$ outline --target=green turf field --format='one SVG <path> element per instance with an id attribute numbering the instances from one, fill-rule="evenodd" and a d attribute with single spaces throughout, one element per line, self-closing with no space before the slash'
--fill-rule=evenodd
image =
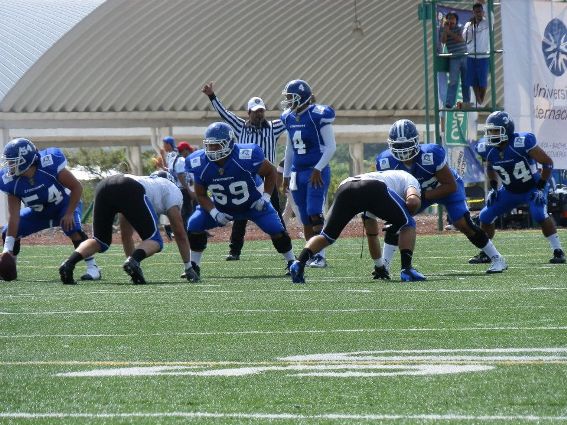
<path id="1" fill-rule="evenodd" d="M 103 281 L 64 287 L 58 280 L 57 267 L 70 251 L 70 247 L 25 247 L 19 259 L 19 281 L 0 284 L 0 423 L 37 424 L 87 424 L 275 423 L 279 424 L 424 423 L 567 423 L 567 265 L 550 265 L 551 250 L 539 231 L 499 232 L 495 242 L 508 261 L 510 270 L 501 275 L 485 275 L 486 265 L 469 265 L 466 260 L 477 251 L 459 233 L 419 237 L 413 264 L 428 277 L 428 282 L 399 283 L 399 256 L 393 266 L 394 280 L 387 282 L 371 280 L 372 264 L 365 249 L 361 260 L 361 239 L 340 239 L 328 252 L 330 268 L 306 271 L 307 285 L 293 285 L 283 274 L 284 262 L 268 242 L 247 242 L 240 262 L 224 262 L 227 245 L 212 243 L 206 251 L 202 267 L 202 282 L 196 285 L 179 279 L 182 268 L 175 244 L 167 244 L 165 251 L 143 262 L 147 286 L 132 286 L 121 268 L 123 256 L 119 246 L 97 258 L 103 272 Z M 560 231 L 561 238 L 567 246 L 567 231 Z M 296 255 L 304 244 L 295 240 Z M 85 269 L 79 264 L 76 275 Z"/>

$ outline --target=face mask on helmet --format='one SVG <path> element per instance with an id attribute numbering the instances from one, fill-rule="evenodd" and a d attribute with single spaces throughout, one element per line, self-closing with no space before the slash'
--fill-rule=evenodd
<path id="1" fill-rule="evenodd" d="M 1 162 L 1 167 L 6 170 L 6 175 L 10 177 L 21 175 L 31 167 L 38 158 L 38 152 L 36 146 L 27 139 L 20 138 L 11 140 L 5 147 Z"/>
<path id="2" fill-rule="evenodd" d="M 501 111 L 495 111 L 488 116 L 485 126 L 485 144 L 488 146 L 497 146 L 513 137 L 514 129 L 514 123 L 508 113 Z"/>
<path id="3" fill-rule="evenodd" d="M 419 135 L 415 124 L 409 120 L 399 120 L 392 125 L 389 134 L 388 142 L 389 148 L 395 158 L 401 161 L 407 161 L 417 156 L 420 150 L 419 143 Z"/>
<path id="4" fill-rule="evenodd" d="M 217 161 L 226 157 L 232 152 L 236 138 L 234 132 L 230 126 L 225 123 L 218 122 L 212 124 L 207 128 L 203 142 L 206 155 L 209 160 L 213 161 Z"/>
<path id="5" fill-rule="evenodd" d="M 295 110 L 309 102 L 312 96 L 312 92 L 310 87 L 305 81 L 301 80 L 293 80 L 288 82 L 282 92 L 284 99 L 280 102 L 280 106 L 282 110 L 290 109 Z"/>

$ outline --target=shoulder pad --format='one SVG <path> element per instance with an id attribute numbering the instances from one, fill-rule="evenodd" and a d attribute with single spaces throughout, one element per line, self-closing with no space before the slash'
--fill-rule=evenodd
<path id="1" fill-rule="evenodd" d="M 201 166 L 201 157 L 202 156 L 198 155 L 191 158 L 190 159 L 190 164 L 192 168 L 196 168 Z"/>
<path id="2" fill-rule="evenodd" d="M 388 157 L 383 157 L 385 158 L 379 158 L 378 161 L 379 169 L 381 170 L 390 169 L 391 167 L 390 162 Z"/>
<path id="3" fill-rule="evenodd" d="M 54 164 L 53 158 L 51 154 L 47 154 L 47 155 L 41 157 L 41 163 L 42 167 L 47 167 Z"/>
<path id="4" fill-rule="evenodd" d="M 486 152 L 486 145 L 484 141 L 480 141 L 476 146 L 476 149 L 478 153 L 482 153 Z"/>
<path id="5" fill-rule="evenodd" d="M 253 148 L 243 148 L 239 150 L 239 159 L 244 159 L 244 160 L 253 158 L 252 157 Z"/>

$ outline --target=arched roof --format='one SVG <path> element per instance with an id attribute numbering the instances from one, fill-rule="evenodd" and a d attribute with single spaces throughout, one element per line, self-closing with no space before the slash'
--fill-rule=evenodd
<path id="1" fill-rule="evenodd" d="M 277 110 L 283 85 L 290 79 L 301 78 L 310 82 L 319 102 L 362 118 L 392 115 L 392 111 L 420 113 L 424 108 L 422 24 L 417 19 L 417 0 L 380 1 L 374 0 L 356 0 L 356 12 L 363 29 L 362 37 L 354 31 L 354 1 L 336 0 L 302 0 L 291 2 L 268 0 L 108 0 L 96 7 L 101 1 L 48 0 L 78 19 L 90 10 L 78 25 L 73 26 L 73 20 L 50 18 L 52 27 L 62 26 L 58 32 L 48 33 L 42 49 L 36 49 L 35 54 L 26 56 L 28 67 L 0 100 L 1 117 L 8 120 L 12 114 L 30 114 L 34 117 L 67 116 L 72 119 L 99 119 L 100 123 L 119 118 L 155 121 L 152 125 L 176 125 L 181 120 L 199 120 L 210 108 L 208 100 L 199 90 L 205 81 L 215 80 L 217 92 L 228 108 L 244 111 L 247 99 L 253 95 L 262 96 L 269 110 Z M 21 4 L 16 0 L 0 0 L 8 5 Z"/>

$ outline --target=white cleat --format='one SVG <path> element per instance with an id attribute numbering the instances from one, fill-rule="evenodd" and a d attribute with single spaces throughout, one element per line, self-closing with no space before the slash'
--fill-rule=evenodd
<path id="1" fill-rule="evenodd" d="M 327 267 L 327 263 L 325 258 L 321 255 L 317 254 L 313 257 L 312 257 L 311 261 L 307 263 L 307 266 L 313 268 L 323 268 Z"/>
<path id="2" fill-rule="evenodd" d="M 101 274 L 100 270 L 97 265 L 93 265 L 91 266 L 87 266 L 87 269 L 85 274 L 81 276 L 81 280 L 86 281 L 93 281 L 100 280 L 101 278 Z"/>
<path id="3" fill-rule="evenodd" d="M 508 266 L 503 256 L 493 256 L 491 259 L 491 264 L 486 273 L 490 274 L 495 273 L 501 273 L 505 270 L 507 270 Z"/>

